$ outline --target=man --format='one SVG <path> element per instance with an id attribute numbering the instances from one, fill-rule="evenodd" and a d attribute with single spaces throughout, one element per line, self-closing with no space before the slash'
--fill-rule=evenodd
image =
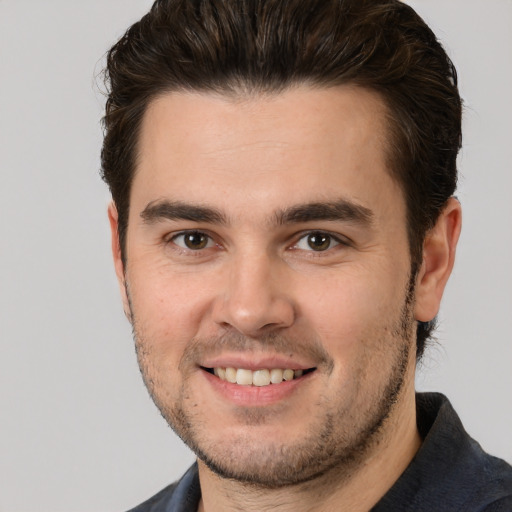
<path id="1" fill-rule="evenodd" d="M 199 457 L 183 478 L 135 509 L 139 511 L 312 510 L 330 511 L 401 510 L 507 510 L 512 508 L 512 469 L 504 462 L 485 454 L 466 433 L 446 398 L 437 394 L 414 394 L 415 367 L 432 332 L 443 291 L 452 269 L 461 223 L 460 205 L 455 198 L 456 158 L 460 143 L 461 106 L 455 70 L 431 31 L 410 7 L 394 0 L 251 0 L 197 1 L 161 0 L 109 51 L 107 69 L 110 89 L 105 118 L 106 133 L 102 155 L 103 174 L 114 197 L 109 210 L 114 258 L 126 315 L 132 323 L 140 367 L 146 386 L 165 419 Z"/>

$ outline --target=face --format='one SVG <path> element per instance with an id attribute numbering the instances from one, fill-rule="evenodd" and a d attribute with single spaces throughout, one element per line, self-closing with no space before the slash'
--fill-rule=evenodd
<path id="1" fill-rule="evenodd" d="M 404 197 L 387 170 L 385 114 L 383 104 L 375 94 L 351 87 L 320 89 L 301 87 L 275 95 L 235 99 L 205 94 L 169 93 L 153 101 L 145 115 L 141 131 L 138 164 L 132 188 L 126 250 L 126 268 L 117 257 L 118 273 L 134 328 L 138 357 L 144 380 L 157 406 L 175 431 L 196 451 L 203 463 L 221 475 L 274 487 L 310 479 L 332 469 L 346 468 L 361 461 L 386 439 L 388 426 L 400 415 L 404 396 L 413 393 L 414 342 L 413 295 Z"/>

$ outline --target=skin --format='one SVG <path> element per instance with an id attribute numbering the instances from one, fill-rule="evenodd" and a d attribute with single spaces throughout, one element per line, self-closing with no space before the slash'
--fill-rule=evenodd
<path id="1" fill-rule="evenodd" d="M 126 313 L 133 323 L 139 362 L 147 388 L 167 421 L 198 454 L 202 499 L 199 510 L 368 510 L 392 486 L 422 444 L 416 428 L 414 389 L 415 353 L 415 321 L 434 318 L 452 267 L 461 220 L 459 203 L 451 199 L 424 243 L 424 261 L 417 275 L 413 277 L 406 232 L 406 210 L 402 191 L 387 170 L 385 108 L 376 94 L 353 87 L 316 89 L 303 86 L 276 95 L 232 98 L 196 93 L 168 93 L 152 102 L 145 115 L 140 136 L 138 165 L 132 188 L 124 268 L 118 241 L 116 206 L 109 207 L 114 258 Z M 222 384 L 203 367 L 230 366 L 245 368 L 316 368 L 288 387 L 271 386 L 265 390 Z M 186 247 L 184 232 L 200 238 L 206 244 Z M 327 246 L 311 246 L 311 234 L 326 237 Z M 325 215 L 325 205 L 337 205 L 336 215 Z M 321 205 L 322 214 L 314 216 L 310 204 Z"/>

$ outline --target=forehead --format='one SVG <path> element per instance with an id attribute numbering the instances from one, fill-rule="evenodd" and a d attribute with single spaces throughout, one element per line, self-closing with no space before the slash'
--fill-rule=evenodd
<path id="1" fill-rule="evenodd" d="M 360 88 L 346 86 L 324 89 L 302 86 L 276 94 L 230 97 L 207 93 L 175 92 L 165 94 L 152 101 L 145 114 L 140 132 L 137 169 L 132 188 L 132 199 L 141 201 L 140 207 L 161 197 L 202 203 L 229 198 L 229 208 L 246 208 L 250 199 L 257 211 L 277 205 L 329 199 L 333 196 L 347 196 L 359 203 L 368 204 L 375 200 L 377 192 L 385 190 L 399 195 L 387 169 L 386 108 L 378 94 Z M 214 197 L 222 191 L 225 197 Z"/>

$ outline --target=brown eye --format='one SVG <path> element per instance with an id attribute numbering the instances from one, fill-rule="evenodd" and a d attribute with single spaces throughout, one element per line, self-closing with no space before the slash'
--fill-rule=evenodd
<path id="1" fill-rule="evenodd" d="M 190 232 L 186 232 L 175 236 L 172 240 L 177 246 L 191 250 L 199 250 L 204 249 L 213 245 L 213 243 L 210 237 L 204 233 L 196 231 L 192 231 Z"/>
<path id="2" fill-rule="evenodd" d="M 304 234 L 293 247 L 295 249 L 312 252 L 323 252 L 345 243 L 337 237 L 327 232 L 321 231 L 311 231 L 311 232 Z"/>
<path id="3" fill-rule="evenodd" d="M 325 233 L 319 232 L 312 232 L 307 237 L 307 243 L 310 248 L 315 251 L 324 251 L 330 248 L 332 240 L 331 236 Z"/>

